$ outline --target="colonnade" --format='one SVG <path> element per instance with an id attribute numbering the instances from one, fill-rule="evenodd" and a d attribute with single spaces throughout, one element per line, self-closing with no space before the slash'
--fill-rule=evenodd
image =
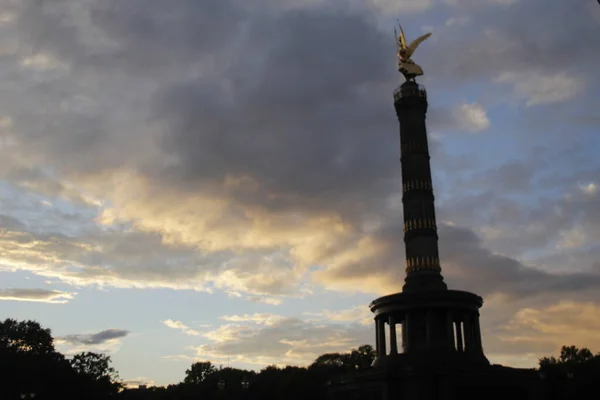
<path id="1" fill-rule="evenodd" d="M 400 313 L 379 315 L 375 318 L 376 326 L 376 345 L 377 357 L 382 357 L 422 350 L 447 350 L 470 353 L 483 353 L 482 346 L 479 313 L 471 311 L 443 310 L 411 310 Z M 401 329 L 401 349 L 399 349 L 397 337 L 397 329 Z"/>

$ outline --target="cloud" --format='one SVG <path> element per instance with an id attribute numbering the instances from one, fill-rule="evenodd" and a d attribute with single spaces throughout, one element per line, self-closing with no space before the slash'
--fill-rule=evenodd
<path id="1" fill-rule="evenodd" d="M 592 273 L 572 271 L 568 274 L 548 272 L 536 267 L 535 262 L 528 264 L 510 256 L 497 253 L 487 248 L 480 235 L 469 228 L 443 222 L 438 224 L 438 232 L 440 239 L 440 253 L 443 273 L 451 287 L 458 287 L 474 291 L 482 295 L 502 294 L 515 299 L 530 297 L 543 293 L 567 293 L 571 295 L 578 291 L 593 292 L 600 284 L 600 275 Z M 325 261 L 330 268 L 318 271 L 313 274 L 315 281 L 331 289 L 345 291 L 375 293 L 391 293 L 400 290 L 403 267 L 397 260 L 404 260 L 404 250 L 395 244 L 402 242 L 403 234 L 402 224 L 394 228 L 378 232 L 364 239 L 364 246 L 372 249 L 371 253 L 364 251 L 360 248 L 344 249 Z M 361 254 L 361 258 L 351 256 L 356 253 Z M 505 234 L 510 235 L 509 229 Z"/>
<path id="2" fill-rule="evenodd" d="M 369 309 L 365 306 L 359 306 L 349 309 L 336 311 L 326 310 L 320 313 L 310 313 L 310 319 L 289 317 L 278 319 L 271 324 L 264 324 L 262 320 L 255 321 L 251 318 L 241 318 L 246 324 L 225 324 L 203 335 L 211 342 L 196 347 L 196 358 L 261 366 L 275 364 L 308 365 L 319 355 L 328 352 L 345 352 L 358 345 L 372 343 L 374 332 L 372 317 L 363 324 L 358 324 Z M 490 296 L 483 309 L 483 342 L 487 357 L 494 363 L 502 362 L 515 366 L 529 368 L 536 365 L 540 357 L 557 353 L 562 345 L 572 344 L 593 349 L 600 346 L 596 339 L 598 306 L 595 302 L 571 301 L 526 300 L 507 303 L 498 296 Z M 187 355 L 178 358 L 190 359 Z"/>
<path id="3" fill-rule="evenodd" d="M 575 227 L 571 229 L 564 231 L 560 233 L 562 239 L 556 244 L 558 249 L 568 249 L 579 248 L 588 243 L 589 243 L 589 238 L 586 237 L 586 232 L 579 227 Z"/>
<path id="4" fill-rule="evenodd" d="M 251 322 L 255 324 L 262 325 L 272 325 L 276 324 L 281 321 L 284 317 L 279 315 L 266 313 L 253 313 L 255 314 L 233 315 L 228 315 L 220 317 L 221 320 L 232 322 Z"/>
<path id="5" fill-rule="evenodd" d="M 395 16 L 399 14 L 419 13 L 434 7 L 436 1 L 432 0 L 395 0 L 397 1 L 389 0 L 371 0 L 370 3 L 371 3 L 385 14 L 391 15 Z"/>
<path id="6" fill-rule="evenodd" d="M 108 342 L 117 340 L 126 337 L 130 332 L 126 330 L 116 329 L 109 329 L 93 334 L 75 334 L 63 336 L 58 339 L 63 343 L 78 345 L 84 345 L 91 346 L 104 344 Z"/>
<path id="7" fill-rule="evenodd" d="M 571 295 L 577 291 L 593 292 L 600 284 L 600 275 L 580 272 L 573 272 L 567 275 L 546 272 L 534 266 L 525 264 L 514 258 L 493 252 L 482 246 L 481 240 L 472 230 L 448 226 L 444 226 L 439 234 L 447 240 L 441 241 L 440 252 L 446 266 L 445 275 L 449 280 L 459 279 L 462 287 L 485 295 L 494 294 L 502 294 L 516 298 L 524 298 L 546 293 L 567 293 Z"/>
<path id="8" fill-rule="evenodd" d="M 507 163 L 500 167 L 471 174 L 470 179 L 462 179 L 454 182 L 455 197 L 438 210 L 441 220 L 452 220 L 463 226 L 473 226 L 482 239 L 482 245 L 500 254 L 515 254 L 541 269 L 563 273 L 589 271 L 592 263 L 581 251 L 593 251 L 587 247 L 594 245 L 589 239 L 596 236 L 600 227 L 598 216 L 598 195 L 581 190 L 579 182 L 589 182 L 595 179 L 577 179 L 586 176 L 598 176 L 595 168 L 589 169 L 586 163 L 583 171 L 567 178 L 559 184 L 561 172 L 554 169 L 552 160 L 556 160 L 557 154 L 551 152 L 534 162 L 524 161 Z M 574 253 L 570 255 L 558 249 L 568 243 Z M 552 182 L 548 188 L 546 179 Z"/>
<path id="9" fill-rule="evenodd" d="M 316 318 L 319 320 L 335 322 L 358 323 L 369 326 L 373 324 L 373 316 L 368 306 L 365 304 L 346 309 L 338 310 L 332 310 L 326 309 L 319 313 L 304 313 L 312 318 Z"/>
<path id="10" fill-rule="evenodd" d="M 54 290 L 40 289 L 12 288 L 0 289 L 0 300 L 24 301 L 35 302 L 40 302 L 56 304 L 65 304 L 70 300 L 74 298 L 75 293 L 71 293 Z"/>
<path id="11" fill-rule="evenodd" d="M 463 29 L 453 29 L 452 34 L 438 35 L 435 52 L 421 52 L 421 64 L 434 66 L 431 72 L 431 67 L 426 71 L 431 79 L 435 79 L 437 85 L 447 85 L 455 89 L 472 82 L 485 82 L 505 73 L 517 73 L 522 76 L 537 76 L 546 77 L 539 83 L 546 84 L 560 74 L 580 78 L 582 73 L 590 77 L 591 65 L 598 59 L 598 55 L 588 50 L 598 46 L 598 39 L 592 33 L 598 28 L 591 12 L 591 3 L 587 6 L 580 4 L 573 6 L 559 0 L 539 1 L 518 1 L 508 6 L 489 6 L 493 2 L 465 1 L 452 1 L 453 4 L 465 6 L 462 13 L 477 16 L 476 25 L 471 24 Z M 563 26 L 548 30 L 546 24 L 561 18 Z M 562 87 L 572 90 L 570 85 L 556 82 Z M 532 22 L 527 16 L 536 14 L 536 20 Z"/>
<path id="12" fill-rule="evenodd" d="M 445 26 L 449 27 L 458 25 L 459 26 L 463 26 L 469 23 L 470 22 L 470 18 L 466 16 L 462 16 L 456 17 L 452 17 L 448 18 L 445 22 Z"/>
<path id="13" fill-rule="evenodd" d="M 165 278 L 166 271 L 160 269 L 167 265 L 176 265 L 180 267 L 191 262 L 198 257 L 192 251 L 174 247 L 160 248 L 160 238 L 155 235 L 148 235 L 137 233 L 113 232 L 109 235 L 99 232 L 88 237 L 75 237 L 53 232 L 47 234 L 13 231 L 4 231 L 0 238 L 5 250 L 2 260 L 7 269 L 25 269 L 46 277 L 53 277 L 74 285 L 107 284 L 119 287 L 169 287 L 202 288 L 202 282 L 190 282 L 188 278 L 184 284 L 173 274 L 169 283 Z M 142 247 L 151 246 L 153 242 L 159 246 L 161 252 L 138 252 Z M 116 274 L 106 267 L 111 265 L 120 267 L 119 272 Z M 143 272 L 136 270 L 138 263 L 146 263 Z"/>
<path id="14" fill-rule="evenodd" d="M 536 176 L 539 172 L 534 169 L 531 164 L 525 161 L 510 161 L 499 166 L 490 168 L 484 171 L 480 171 L 473 174 L 469 183 L 475 187 L 484 188 L 491 182 L 494 182 L 503 193 L 522 193 L 528 190 L 529 186 L 535 181 Z"/>
<path id="15" fill-rule="evenodd" d="M 480 132 L 490 128 L 490 123 L 486 111 L 482 106 L 476 103 L 464 103 L 455 108 L 454 115 L 460 128 L 468 132 Z"/>
<path id="16" fill-rule="evenodd" d="M 491 123 L 486 108 L 478 102 L 467 102 L 463 101 L 451 107 L 447 108 L 432 107 L 428 117 L 428 127 L 431 137 L 430 141 L 431 153 L 436 152 L 435 146 L 440 146 L 434 141 L 443 138 L 440 134 L 451 133 L 479 133 L 490 129 Z"/>
<path id="17" fill-rule="evenodd" d="M 2 231 L 3 233 L 9 230 L 21 230 L 25 228 L 25 226 L 22 222 L 15 218 L 7 215 L 0 215 L 0 222 L 2 227 Z"/>
<path id="18" fill-rule="evenodd" d="M 73 334 L 56 337 L 55 342 L 59 350 L 67 356 L 72 356 L 79 353 L 91 351 L 100 353 L 113 354 L 119 350 L 122 344 L 123 339 L 129 335 L 130 331 L 119 329 L 108 329 L 95 333 Z"/>
<path id="19" fill-rule="evenodd" d="M 442 0 L 442 3 L 453 6 L 461 6 L 474 7 L 478 6 L 499 5 L 508 6 L 516 3 L 520 0 L 486 0 L 482 1 L 472 0 Z"/>
<path id="20" fill-rule="evenodd" d="M 162 321 L 162 323 L 169 328 L 181 330 L 183 332 L 188 335 L 195 336 L 201 334 L 197 331 L 184 324 L 183 322 L 179 321 L 174 321 L 170 319 L 169 319 Z"/>
<path id="21" fill-rule="evenodd" d="M 584 82 L 582 78 L 564 73 L 559 73 L 551 75 L 529 74 L 522 74 L 511 72 L 505 72 L 496 77 L 494 82 L 512 85 L 514 94 L 517 98 L 525 100 L 526 107 L 532 106 L 566 101 L 579 94 L 584 88 Z"/>
<path id="22" fill-rule="evenodd" d="M 125 388 L 132 389 L 138 388 L 140 386 L 144 386 L 151 387 L 156 386 L 154 381 L 150 379 L 143 377 L 138 377 L 138 378 L 127 380 L 123 380 L 122 382 L 125 387 Z"/>
<path id="23" fill-rule="evenodd" d="M 580 189 L 587 194 L 592 195 L 594 195 L 598 193 L 598 186 L 594 183 L 592 182 L 588 183 L 588 184 L 580 186 Z"/>
<path id="24" fill-rule="evenodd" d="M 249 296 L 248 295 L 247 300 L 252 302 L 265 304 L 272 305 L 279 305 L 283 303 L 283 301 L 281 298 L 264 296 Z"/>
<path id="25" fill-rule="evenodd" d="M 317 324 L 296 318 L 282 318 L 270 324 L 250 325 L 226 324 L 204 335 L 212 343 L 196 347 L 196 354 L 198 358 L 209 359 L 217 361 L 226 360 L 263 366 L 271 364 L 305 365 L 313 361 L 317 356 L 326 352 L 343 352 L 360 345 L 371 341 L 371 332 L 366 328 L 359 325 L 354 326 L 329 324 Z"/>
<path id="26" fill-rule="evenodd" d="M 38 53 L 32 56 L 27 57 L 21 60 L 21 64 L 23 67 L 41 70 L 47 70 L 60 68 L 64 68 L 65 66 L 56 60 L 51 57 L 47 55 Z"/>
<path id="27" fill-rule="evenodd" d="M 532 353 L 551 355 L 559 352 L 561 345 L 574 345 L 580 347 L 586 347 L 592 350 L 600 348 L 600 343 L 595 333 L 598 329 L 598 318 L 600 311 L 597 303 L 570 301 L 563 300 L 558 302 L 537 308 L 526 307 L 517 311 L 506 326 L 497 332 L 498 340 L 504 344 L 503 349 L 506 353 L 524 351 Z"/>
<path id="28" fill-rule="evenodd" d="M 14 8 L 15 19 L 6 26 L 9 33 L 35 52 L 15 53 L 10 66 L 26 88 L 41 80 L 47 89 L 33 96 L 13 86 L 6 89 L 6 133 L 12 140 L 10 163 L 3 176 L 23 190 L 52 197 L 51 205 L 64 200 L 80 204 L 84 211 L 72 213 L 48 210 L 41 215 L 54 224 L 33 229 L 13 207 L 10 216 L 25 225 L 6 232 L 3 245 L 9 249 L 2 264 L 12 269 L 26 269 L 76 285 L 92 284 L 125 287 L 165 287 L 206 291 L 221 290 L 238 297 L 275 304 L 287 296 L 310 296 L 313 284 L 344 290 L 353 282 L 368 292 L 398 291 L 403 275 L 399 208 L 397 150 L 388 132 L 397 132 L 397 123 L 390 108 L 390 91 L 398 81 L 388 29 L 382 29 L 381 10 L 429 6 L 429 2 L 379 2 L 345 8 L 318 2 L 268 2 L 246 7 L 230 0 L 204 4 L 183 0 L 167 7 L 160 1 L 145 2 L 91 1 L 76 7 L 73 1 L 62 0 L 40 7 L 35 1 L 22 1 Z M 519 77 L 540 77 L 539 84 L 561 75 L 584 78 L 591 59 L 591 28 L 578 9 L 553 1 L 539 13 L 540 22 L 523 21 L 537 6 L 523 1 L 507 7 L 482 7 L 476 16 L 445 15 L 442 21 L 449 21 L 419 54 L 419 62 L 426 66 L 432 106 L 439 104 L 452 129 L 475 132 L 494 129 L 489 119 L 495 105 L 481 93 L 460 105 L 444 104 L 441 93 L 467 79 L 484 82 L 519 70 Z M 69 70 L 33 70 L 19 64 L 24 59 L 55 60 Z M 537 30 L 533 25 L 546 25 L 565 10 L 564 23 L 575 30 Z M 585 66 L 575 74 L 559 55 L 567 51 L 572 63 Z M 522 101 L 549 96 L 530 89 Z M 523 173 L 520 181 L 506 187 L 514 190 L 529 182 Z M 571 45 L 563 46 L 574 34 L 583 39 Z M 517 82 L 509 80 L 503 84 L 512 89 Z M 511 21 L 507 28 L 496 21 Z M 368 274 L 372 267 L 381 274 Z"/>

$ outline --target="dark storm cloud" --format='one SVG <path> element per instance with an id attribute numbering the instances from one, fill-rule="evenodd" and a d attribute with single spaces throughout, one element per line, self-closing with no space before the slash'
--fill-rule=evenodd
<path id="1" fill-rule="evenodd" d="M 226 1 L 197 2 L 184 0 L 165 3 L 161 1 L 112 1 L 26 0 L 13 5 L 16 21 L 4 28 L 19 42 L 15 55 L 2 58 L 2 67 L 17 85 L 5 84 L 4 96 L 0 103 L 14 122 L 19 149 L 37 162 L 57 169 L 62 176 L 88 176 L 140 163 L 153 139 L 144 128 L 148 98 L 158 82 L 166 82 L 196 73 L 199 68 L 208 69 L 211 62 L 218 66 L 223 64 L 217 53 L 231 50 L 231 40 L 239 35 L 240 11 Z M 26 58 L 37 56 L 49 57 L 61 66 L 57 68 L 18 67 Z"/>
<path id="2" fill-rule="evenodd" d="M 579 153 L 566 152 L 561 149 L 549 152 L 534 148 L 523 161 L 516 161 L 452 181 L 452 196 L 444 201 L 438 212 L 439 220 L 449 220 L 463 226 L 482 227 L 494 230 L 486 240 L 486 246 L 505 254 L 520 254 L 532 250 L 550 252 L 570 252 L 581 246 L 587 246 L 600 232 L 600 202 L 597 195 L 595 183 L 600 179 L 600 171 L 588 160 Z M 573 270 L 588 269 L 588 263 L 583 260 L 577 264 L 572 257 L 569 264 Z M 570 169 L 557 163 L 573 164 Z M 571 239 L 572 234 L 581 238 Z M 580 242 L 569 245 L 575 239 Z M 558 197 L 555 193 L 563 193 Z"/>
<path id="3" fill-rule="evenodd" d="M 376 27 L 374 17 L 364 9 L 348 11 L 318 7 L 274 13 L 261 12 L 259 6 L 245 9 L 226 1 L 195 2 L 191 1 L 163 2 L 89 2 L 77 9 L 72 1 L 27 1 L 18 23 L 20 33 L 36 51 L 53 54 L 67 63 L 73 76 L 87 77 L 92 72 L 106 81 L 108 90 L 124 76 L 131 76 L 131 81 L 122 83 L 134 91 L 145 83 L 139 80 L 149 76 L 147 84 L 159 87 L 150 118 L 164 125 L 158 142 L 166 155 L 179 161 L 167 170 L 160 170 L 161 163 L 151 162 L 143 171 L 167 185 L 179 184 L 178 191 L 194 183 L 218 183 L 228 174 L 249 175 L 261 185 L 261 194 L 236 193 L 243 203 L 264 203 L 275 209 L 324 202 L 354 201 L 366 191 L 373 197 L 380 198 L 389 192 L 389 186 L 381 183 L 397 171 L 395 149 L 387 144 L 390 132 L 397 132 L 390 101 L 392 87 L 400 80 L 393 67 L 393 41 Z M 102 114 L 57 116 L 51 127 L 52 134 L 36 140 L 37 150 L 56 157 L 54 162 L 80 174 L 123 164 L 117 157 L 138 157 L 122 150 L 126 138 L 112 138 L 105 130 L 114 127 L 100 117 L 112 108 L 94 109 Z M 28 113 L 14 120 L 21 130 L 32 132 L 48 131 L 45 117 Z M 116 151 L 108 151 L 107 141 L 118 146 Z M 65 152 L 71 156 L 66 160 L 58 156 Z M 153 140 L 147 134 L 142 140 Z M 97 100 L 101 93 L 91 95 Z M 68 19 L 69 14 L 80 19 Z"/>
<path id="4" fill-rule="evenodd" d="M 233 64 L 223 82 L 185 82 L 160 94 L 155 115 L 167 125 L 161 144 L 166 153 L 179 157 L 179 164 L 166 173 L 169 178 L 180 178 L 183 183 L 222 180 L 226 174 L 249 175 L 262 185 L 261 203 L 268 204 L 267 196 L 276 195 L 280 201 L 312 203 L 318 198 L 327 203 L 353 197 L 357 188 L 371 196 L 379 196 L 382 189 L 376 185 L 398 170 L 389 144 L 389 132 L 397 131 L 389 101 L 390 93 L 385 83 L 391 80 L 393 71 L 386 64 L 386 38 L 361 16 L 356 14 L 345 15 L 298 11 L 249 28 L 243 47 L 253 49 L 253 57 L 263 60 L 260 71 L 249 75 L 242 56 Z M 369 96 L 377 92 L 379 101 Z M 260 41 L 269 37 L 271 42 Z"/>
<path id="5" fill-rule="evenodd" d="M 444 260 L 451 265 L 449 276 L 451 282 L 455 279 L 466 288 L 486 294 L 493 293 L 504 293 L 520 298 L 547 292 L 564 293 L 596 288 L 600 286 L 600 274 L 574 273 L 567 275 L 553 274 L 525 266 L 516 259 L 506 256 L 495 254 L 484 247 L 480 238 L 471 229 L 443 226 L 440 233 L 441 239 L 440 253 Z"/>
<path id="6" fill-rule="evenodd" d="M 78 334 L 68 335 L 58 338 L 61 340 L 69 344 L 76 345 L 96 345 L 103 344 L 111 340 L 125 338 L 130 332 L 126 330 L 114 329 L 109 329 L 93 334 Z"/>
<path id="7" fill-rule="evenodd" d="M 356 7 L 344 12 L 323 7 L 271 12 L 230 1 L 84 1 L 55 1 L 24 1 L 17 26 L 24 43 L 36 52 L 53 55 L 68 65 L 69 74 L 32 86 L 41 97 L 35 107 L 28 105 L 33 96 L 16 97 L 10 101 L 21 106 L 14 120 L 21 142 L 30 153 L 43 154 L 50 166 L 60 165 L 67 175 L 98 172 L 126 165 L 138 171 L 160 192 L 204 192 L 242 205 L 262 206 L 271 211 L 301 211 L 338 212 L 354 223 L 370 211 L 385 221 L 374 237 L 386 250 L 330 274 L 340 279 L 372 275 L 374 267 L 400 279 L 402 254 L 400 210 L 391 218 L 384 202 L 399 190 L 398 129 L 391 101 L 391 90 L 401 79 L 394 70 L 394 47 L 389 33 L 380 31 L 372 14 Z M 593 22 L 586 13 L 581 0 L 571 7 L 558 0 L 517 3 L 507 8 L 479 8 L 471 13 L 472 24 L 436 35 L 420 48 L 419 61 L 440 88 L 474 78 L 490 79 L 505 71 L 559 71 L 573 67 L 576 73 L 587 69 L 596 55 L 588 50 L 597 43 Z M 442 246 L 458 243 L 445 251 L 458 260 L 458 249 L 474 252 L 467 265 L 481 265 L 489 283 L 483 290 L 492 293 L 496 277 L 513 293 L 520 294 L 519 279 L 526 277 L 551 285 L 554 281 L 512 259 L 495 257 L 477 238 L 457 229 L 443 232 Z M 475 216 L 468 225 L 476 226 L 488 209 L 503 209 L 517 220 L 524 214 L 510 202 L 484 191 L 446 213 L 449 217 L 469 213 Z M 522 166 L 514 165 L 479 175 L 479 181 L 498 181 L 516 191 L 528 185 L 532 178 Z M 224 189 L 220 186 L 228 177 L 248 176 L 260 187 L 255 191 L 241 187 Z M 330 244 L 320 261 L 324 263 L 334 254 L 354 247 L 357 241 L 344 239 Z M 63 107 L 55 98 L 72 98 L 83 90 L 92 100 L 88 111 L 81 112 L 81 98 L 71 107 Z M 444 126 L 452 121 L 451 112 L 431 107 L 432 125 Z M 451 175 L 460 160 L 444 157 L 442 145 L 431 149 Z M 116 262 L 91 251 L 85 261 L 102 266 Z M 158 145 L 158 154 L 140 162 L 148 144 Z M 134 257 L 127 265 L 127 274 L 141 276 Z M 157 258 L 150 275 L 161 277 L 161 258 Z M 182 278 L 197 273 L 197 269 L 179 269 Z M 143 239 L 130 247 L 144 254 Z M 118 125 L 118 119 L 131 119 L 130 124 Z M 109 242 L 115 249 L 127 253 L 122 246 Z M 153 236 L 149 242 L 156 245 L 161 239 Z M 549 210 L 535 210 L 543 217 Z M 504 213 L 493 214 L 498 221 Z"/>
<path id="8" fill-rule="evenodd" d="M 564 274 L 552 273 L 526 266 L 515 258 L 495 253 L 488 249 L 480 236 L 469 228 L 439 224 L 440 246 L 440 255 L 442 262 L 442 271 L 450 287 L 471 290 L 481 295 L 504 294 L 515 300 L 536 296 L 542 293 L 572 293 L 578 291 L 596 290 L 600 285 L 600 274 L 575 272 Z M 403 267 L 399 260 L 404 260 L 404 251 L 399 244 L 403 243 L 403 232 L 401 224 L 389 224 L 374 235 L 375 242 L 384 249 L 371 257 L 367 257 L 344 264 L 342 268 L 338 268 L 318 274 L 326 282 L 356 282 L 377 275 L 388 279 L 388 285 L 385 289 L 402 286 Z"/>
<path id="9" fill-rule="evenodd" d="M 146 73 L 169 67 L 184 68 L 214 54 L 219 49 L 226 46 L 239 32 L 243 9 L 235 6 L 234 2 L 227 0 L 211 0 L 199 2 L 192 0 L 175 0 L 167 2 L 156 0 L 136 0 L 122 1 L 114 0 L 77 2 L 70 0 L 26 0 L 21 7 L 19 30 L 33 50 L 50 52 L 68 61 L 77 68 L 86 67 L 96 71 L 106 69 L 116 72 L 120 69 L 126 69 L 128 73 Z"/>
<path id="10" fill-rule="evenodd" d="M 598 34 L 598 21 L 594 19 L 593 14 L 597 5 L 588 0 L 576 0 L 567 2 L 560 0 L 548 0 L 544 1 L 519 1 L 509 7 L 458 7 L 456 11 L 468 14 L 474 26 L 463 29 L 453 29 L 452 34 L 440 36 L 436 46 L 436 51 L 423 52 L 423 64 L 432 65 L 428 70 L 433 70 L 429 75 L 440 81 L 454 84 L 482 77 L 491 77 L 503 71 L 527 72 L 536 71 L 562 72 L 566 71 L 579 72 L 583 71 L 592 72 L 592 68 L 600 59 L 599 52 L 592 50 L 600 47 L 600 38 Z"/>
<path id="11" fill-rule="evenodd" d="M 19 220 L 15 218 L 8 215 L 0 215 L 0 229 L 5 230 L 18 231 L 22 231 L 26 228 L 24 224 Z"/>
<path id="12" fill-rule="evenodd" d="M 388 93 L 399 79 L 393 68 L 393 46 L 387 33 L 376 27 L 374 18 L 364 9 L 354 8 L 350 11 L 321 7 L 273 13 L 227 1 L 198 2 L 187 0 L 166 3 L 159 1 L 90 1 L 76 9 L 73 1 L 27 1 L 18 26 L 33 48 L 53 53 L 68 62 L 76 73 L 82 69 L 105 75 L 107 82 L 123 74 L 135 80 L 145 76 L 155 78 L 159 89 L 152 98 L 151 119 L 163 125 L 157 141 L 164 153 L 177 161 L 164 170 L 154 161 L 143 171 L 162 183 L 181 190 L 195 184 L 197 188 L 222 181 L 227 174 L 246 174 L 259 181 L 260 193 L 233 193 L 241 203 L 262 204 L 276 210 L 291 207 L 329 207 L 331 203 L 376 201 L 394 190 L 386 179 L 397 175 L 397 149 L 389 135 L 398 132 Z M 595 27 L 589 17 L 579 21 L 585 10 L 583 2 L 568 8 L 563 2 L 553 1 L 543 8 L 540 2 L 521 2 L 509 7 L 484 7 L 471 11 L 478 27 L 459 29 L 427 43 L 430 48 L 420 52 L 431 76 L 441 79 L 449 72 L 456 76 L 491 76 L 505 70 L 528 69 L 543 65 L 560 67 L 566 58 L 580 63 L 592 57 L 586 49 L 596 40 L 590 34 Z M 103 123 L 89 116 L 79 121 L 58 123 L 57 131 L 67 132 L 64 142 L 53 136 L 46 145 L 79 157 L 69 161 L 72 166 L 85 170 L 85 163 L 93 163 L 93 168 L 106 168 L 88 156 L 101 140 L 108 140 Z M 473 33 L 484 26 L 497 28 L 499 37 Z M 561 26 L 549 28 L 544 25 L 561 14 Z M 89 24 L 65 18 L 76 14 Z M 535 11 L 535 21 L 524 17 Z M 133 154 L 116 151 L 120 158 Z"/>

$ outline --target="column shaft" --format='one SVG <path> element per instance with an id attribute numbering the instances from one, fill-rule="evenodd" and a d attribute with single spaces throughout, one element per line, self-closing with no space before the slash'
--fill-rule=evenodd
<path id="1" fill-rule="evenodd" d="M 446 313 L 446 332 L 448 349 L 455 351 L 456 349 L 454 332 L 453 323 L 453 318 L 452 313 L 449 309 Z"/>
<path id="2" fill-rule="evenodd" d="M 411 313 L 407 312 L 405 316 L 405 319 L 403 329 L 405 332 L 404 336 L 406 340 L 404 345 L 405 351 L 406 352 L 410 351 L 414 346 L 414 342 L 413 344 L 411 340 L 411 335 L 410 333 L 413 328 L 412 325 L 413 318 Z"/>
<path id="3" fill-rule="evenodd" d="M 403 321 L 402 322 L 402 343 L 403 351 L 405 354 L 408 350 L 408 337 L 407 318 L 405 314 Z"/>
<path id="4" fill-rule="evenodd" d="M 390 328 L 390 355 L 394 355 L 398 354 L 397 341 L 396 329 L 396 325 L 394 316 L 390 316 L 388 321 Z"/>
<path id="5" fill-rule="evenodd" d="M 465 314 L 463 319 L 464 331 L 465 347 L 465 351 L 470 352 L 474 349 L 473 337 L 473 333 L 471 320 L 471 316 L 467 314 Z"/>
<path id="6" fill-rule="evenodd" d="M 479 318 L 480 318 L 478 314 L 476 314 L 474 318 L 474 330 L 476 346 L 476 351 L 479 352 L 483 352 L 483 349 L 481 335 L 481 330 Z"/>
<path id="7" fill-rule="evenodd" d="M 427 348 L 430 349 L 432 348 L 434 343 L 433 339 L 434 333 L 434 325 L 433 314 L 431 310 L 428 310 L 426 316 L 426 338 Z"/>
<path id="8" fill-rule="evenodd" d="M 379 357 L 381 345 L 380 344 L 380 338 L 379 327 L 379 323 L 377 319 L 375 319 L 375 324 L 376 342 L 376 353 L 377 357 Z"/>
<path id="9" fill-rule="evenodd" d="M 461 352 L 463 351 L 463 339 L 461 322 L 459 321 L 458 320 L 455 324 L 456 328 L 457 348 L 458 351 Z"/>
<path id="10" fill-rule="evenodd" d="M 379 343 L 378 354 L 381 358 L 386 356 L 386 347 L 385 326 L 385 320 L 381 318 L 377 320 L 378 326 L 378 331 Z"/>
<path id="11" fill-rule="evenodd" d="M 447 286 L 443 281 L 439 264 L 438 239 L 431 171 L 426 124 L 427 100 L 425 91 L 419 88 L 415 82 L 407 82 L 402 85 L 395 99 L 394 103 L 400 126 L 401 160 L 401 166 L 403 189 L 403 208 L 405 229 L 404 240 L 407 265 L 405 283 L 402 291 L 413 292 L 428 290 L 446 290 Z M 419 340 L 418 347 L 422 344 L 425 338 L 415 337 L 412 340 Z"/>

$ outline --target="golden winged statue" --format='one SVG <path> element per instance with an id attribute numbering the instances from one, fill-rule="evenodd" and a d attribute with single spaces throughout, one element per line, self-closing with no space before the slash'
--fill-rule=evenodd
<path id="1" fill-rule="evenodd" d="M 420 76 L 423 75 L 423 71 L 421 67 L 412 60 L 411 57 L 418 46 L 432 34 L 430 33 L 425 34 L 416 39 L 408 45 L 402 28 L 399 24 L 400 33 L 399 36 L 395 28 L 394 32 L 396 39 L 397 48 L 398 64 L 399 71 L 403 74 L 406 79 L 414 81 L 416 76 Z"/>

